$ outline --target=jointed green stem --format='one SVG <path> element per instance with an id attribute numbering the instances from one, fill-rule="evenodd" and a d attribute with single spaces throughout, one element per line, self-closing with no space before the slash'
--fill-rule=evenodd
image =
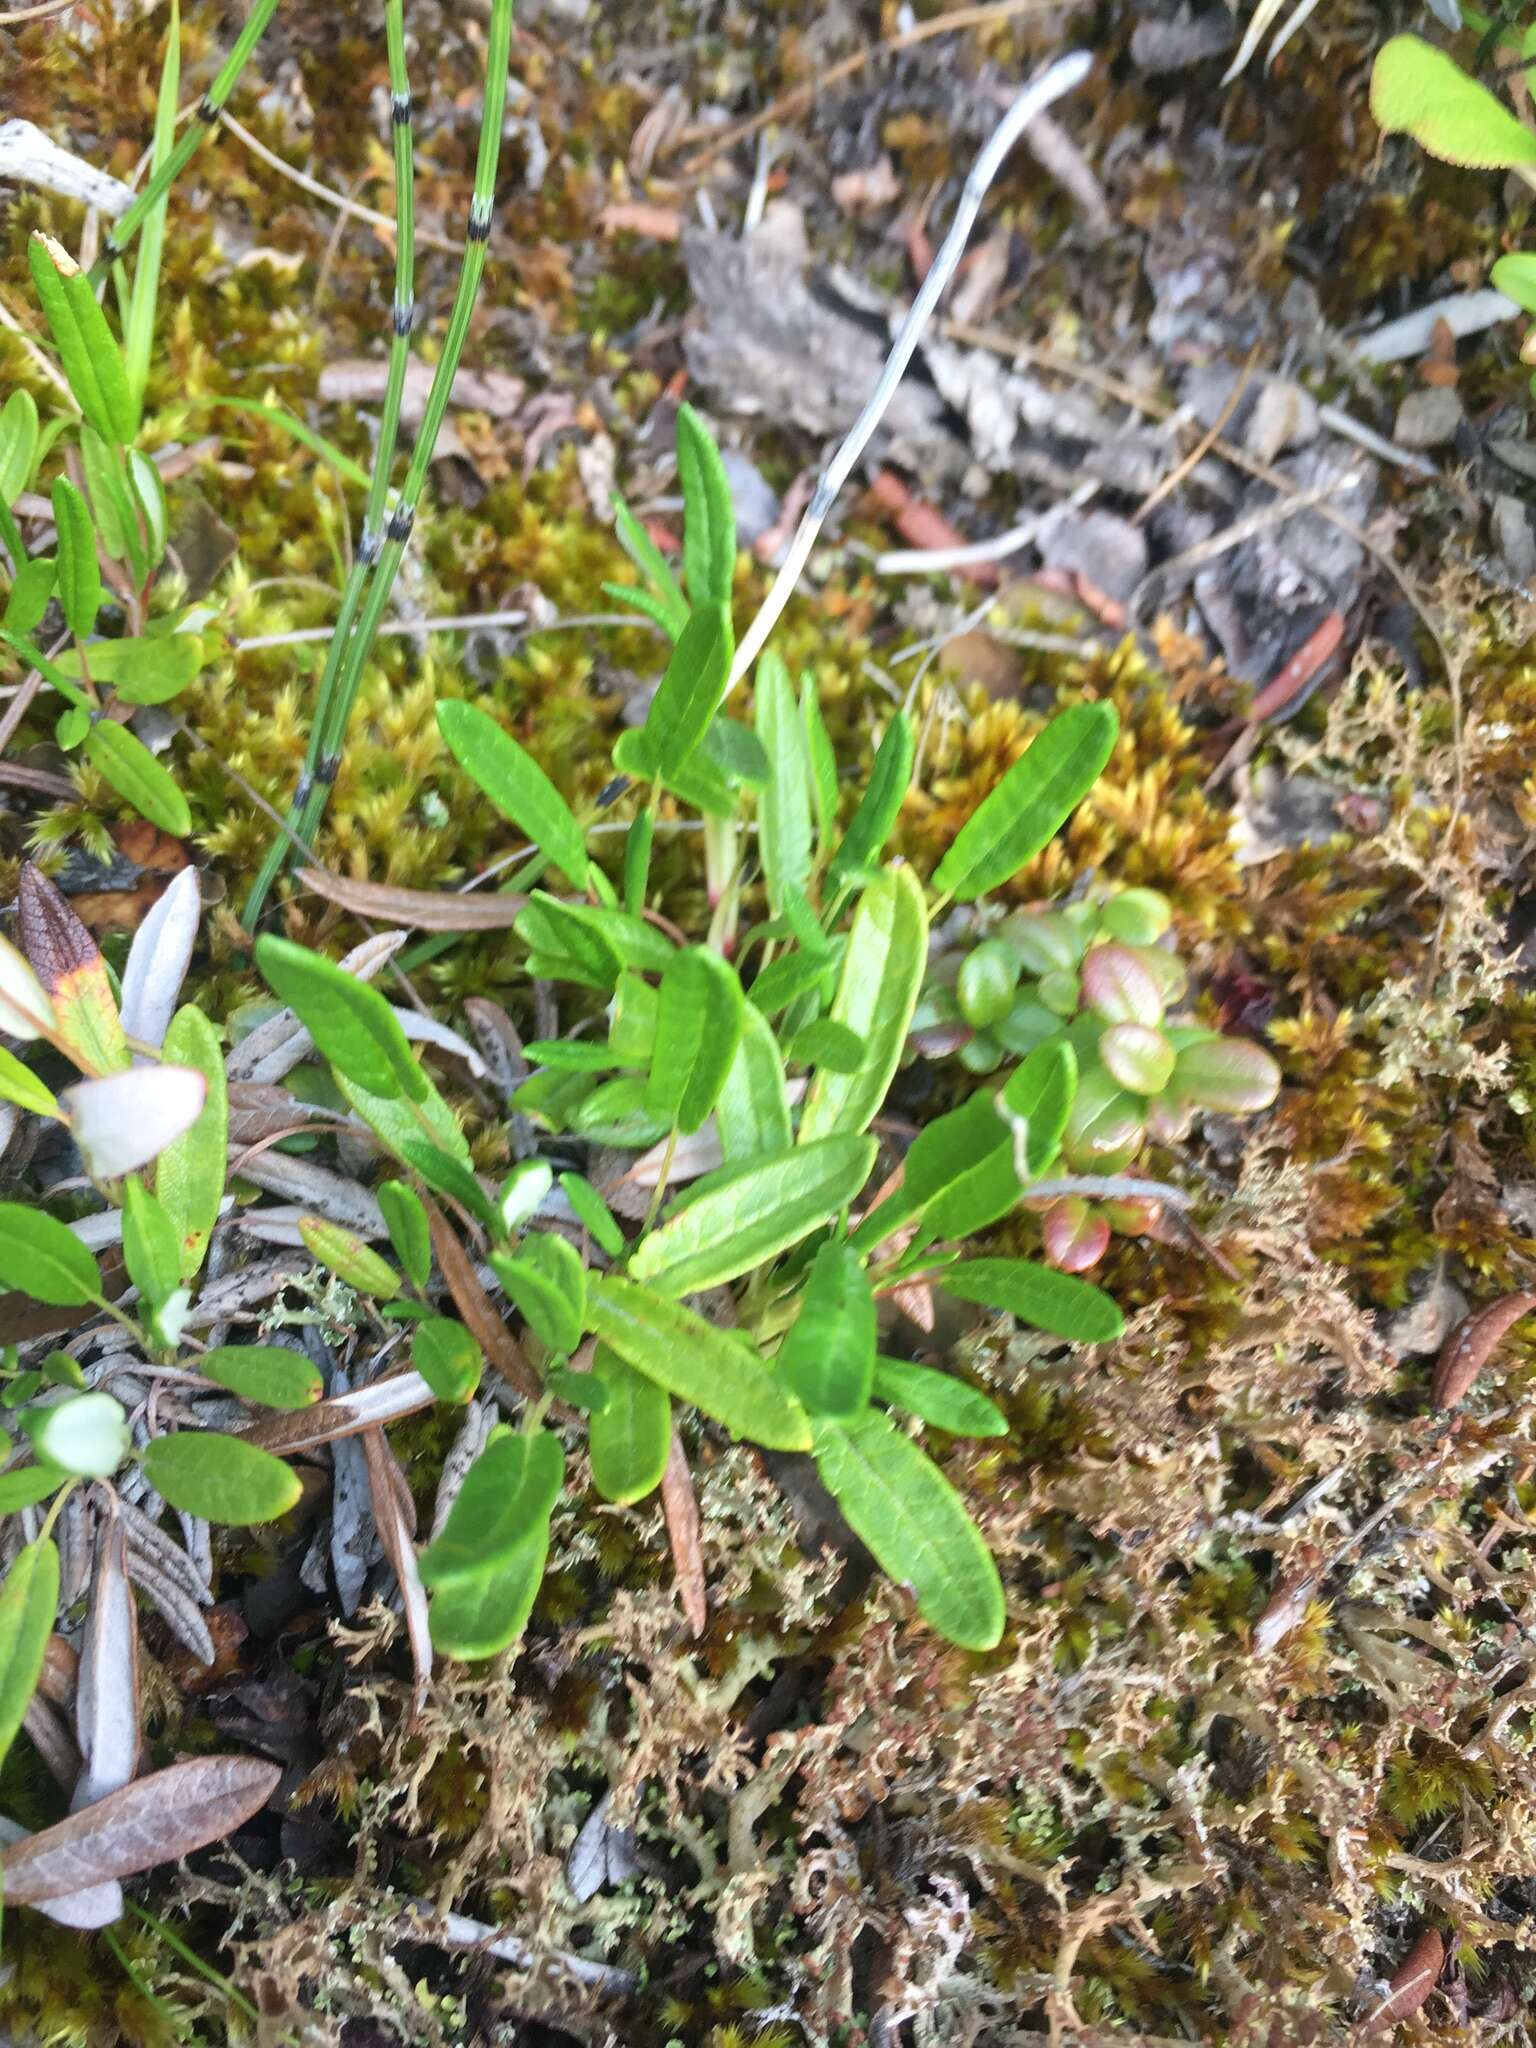
<path id="1" fill-rule="evenodd" d="M 513 0 L 492 0 L 483 114 L 461 274 L 440 357 L 402 486 L 384 532 L 384 543 L 370 574 L 361 559 L 348 584 L 317 702 L 303 776 L 288 816 L 299 839 L 311 843 L 327 803 L 366 661 L 398 574 L 463 350 L 484 269 L 491 226 L 506 96 Z M 270 852 L 244 909 L 244 922 L 253 926 L 285 854 L 281 844 Z M 360 613 L 353 585 L 359 581 L 359 568 L 368 582 Z"/>
<path id="2" fill-rule="evenodd" d="M 279 0 L 256 0 L 247 21 L 186 130 L 140 194 L 115 224 L 91 273 L 92 285 L 100 285 L 113 261 L 120 256 L 217 122 L 239 77 L 274 14 Z"/>
<path id="3" fill-rule="evenodd" d="M 291 826 L 308 807 L 317 788 L 324 806 L 325 741 L 344 656 L 383 539 L 385 503 L 395 454 L 414 309 L 414 208 L 411 97 L 404 47 L 403 0 L 386 0 L 385 24 L 389 66 L 397 216 L 396 261 L 391 344 L 384 401 L 360 543 L 344 588 L 317 693 L 303 769 L 290 813 Z M 253 924 L 293 842 L 278 838 L 268 850 L 246 904 L 246 921 Z"/>

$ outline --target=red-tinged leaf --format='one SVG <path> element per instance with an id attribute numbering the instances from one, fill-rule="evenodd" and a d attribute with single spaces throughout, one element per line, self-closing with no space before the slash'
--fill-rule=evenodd
<path id="1" fill-rule="evenodd" d="M 540 1383 L 477 1274 L 473 1263 L 443 1211 L 432 1200 L 425 1201 L 433 1249 L 441 1273 L 462 1320 L 496 1369 L 525 1396 L 537 1398 L 541 1391 Z"/>
<path id="2" fill-rule="evenodd" d="M 230 1835 L 264 1806 L 281 1778 L 280 1766 L 254 1758 L 204 1756 L 183 1761 L 140 1780 L 18 1844 L 2 1860 L 5 1905 L 34 1905 L 139 1873 L 184 1856 Z"/>
<path id="3" fill-rule="evenodd" d="M 54 884 L 30 861 L 19 872 L 16 931 L 22 949 L 54 1006 L 60 1040 L 84 1072 L 98 1076 L 128 1068 L 131 1058 L 102 954 L 90 932 Z"/>
<path id="4" fill-rule="evenodd" d="M 1274 1649 L 1299 1626 L 1318 1589 L 1320 1579 L 1315 1553 L 1310 1553 L 1302 1561 L 1281 1574 L 1268 1601 L 1254 1622 L 1250 1639 L 1253 1652 L 1264 1656 Z"/>
<path id="5" fill-rule="evenodd" d="M 1248 724 L 1256 725 L 1286 712 L 1297 712 L 1306 701 L 1312 685 L 1342 644 L 1346 623 L 1343 613 L 1335 611 L 1329 614 L 1265 687 L 1255 696 L 1248 713 Z"/>
<path id="6" fill-rule="evenodd" d="M 1445 1942 L 1435 1928 L 1424 1928 L 1389 1981 L 1387 1997 L 1370 2014 L 1360 2030 L 1360 2039 L 1367 2039 L 1386 2032 L 1419 2011 L 1433 1990 L 1445 1963 Z"/>
<path id="7" fill-rule="evenodd" d="M 1445 1410 L 1456 1406 L 1469 1392 L 1477 1376 L 1512 1326 L 1536 1307 L 1536 1292 L 1515 1292 L 1469 1316 L 1454 1329 L 1441 1350 L 1431 1381 L 1431 1402 L 1436 1409 Z"/>

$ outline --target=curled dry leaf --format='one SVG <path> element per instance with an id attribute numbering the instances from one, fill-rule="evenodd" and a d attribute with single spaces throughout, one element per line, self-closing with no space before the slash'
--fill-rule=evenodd
<path id="1" fill-rule="evenodd" d="M 540 1384 L 476 1273 L 473 1263 L 444 1214 L 434 1201 L 425 1201 L 434 1254 L 454 1302 L 467 1328 L 495 1367 L 514 1386 L 529 1398 L 539 1398 Z"/>
<path id="2" fill-rule="evenodd" d="M 1441 1351 L 1431 1381 L 1430 1395 L 1433 1406 L 1441 1411 L 1454 1407 L 1467 1395 L 1479 1373 L 1512 1326 L 1536 1306 L 1536 1292 L 1515 1292 L 1465 1318 L 1452 1332 Z"/>
<path id="3" fill-rule="evenodd" d="M 435 1398 L 427 1382 L 415 1371 L 402 1373 L 321 1401 L 306 1410 L 269 1414 L 237 1434 L 248 1442 L 284 1457 L 355 1435 L 364 1430 L 385 1425 L 431 1405 Z"/>
<path id="4" fill-rule="evenodd" d="M 354 914 L 420 930 L 453 932 L 508 930 L 530 899 L 526 893 L 454 893 L 414 890 L 338 876 L 320 868 L 306 867 L 297 871 L 300 884 Z"/>
<path id="5" fill-rule="evenodd" d="M 148 1163 L 193 1124 L 203 1108 L 207 1085 L 203 1076 L 190 1067 L 164 1065 L 152 1068 L 127 1070 L 82 1082 L 64 1092 L 59 1101 L 69 1118 L 73 1137 L 93 1180 L 116 1179 Z"/>
<path id="6" fill-rule="evenodd" d="M 692 1477 L 681 1438 L 674 1427 L 661 1486 L 661 1497 L 682 1607 L 693 1636 L 701 1637 L 709 1623 L 699 1510 Z"/>
<path id="7" fill-rule="evenodd" d="M 116 1511 L 102 1517 L 98 1528 L 91 1593 L 79 1664 L 75 1706 L 76 1733 L 84 1765 L 72 1799 L 72 1811 L 78 1811 L 127 1785 L 134 1777 L 141 1739 L 139 1697 L 137 1616 L 128 1574 L 124 1523 Z"/>
<path id="8" fill-rule="evenodd" d="M 122 1026 L 127 1035 L 157 1049 L 163 1044 L 194 949 L 202 910 L 200 888 L 196 869 L 182 868 L 148 914 L 135 935 L 122 973 Z"/>
<path id="9" fill-rule="evenodd" d="M 1387 1997 L 1373 2009 L 1360 2031 L 1360 2039 L 1373 2038 L 1415 2014 L 1427 2000 L 1437 1981 L 1445 1962 L 1445 1943 L 1437 1929 L 1427 1927 L 1418 1936 L 1389 1982 Z"/>
<path id="10" fill-rule="evenodd" d="M 401 1468 L 382 1431 L 375 1428 L 361 1432 L 373 1516 L 386 1556 L 399 1584 L 413 1663 L 413 1711 L 419 1713 L 425 1703 L 433 1656 L 428 1617 L 428 1604 L 412 1543 L 414 1512 Z"/>
<path id="11" fill-rule="evenodd" d="M 1265 1655 L 1277 1647 L 1301 1622 L 1321 1582 L 1315 1555 L 1309 1554 L 1304 1560 L 1282 1573 L 1269 1600 L 1253 1624 L 1250 1643 L 1256 1654 Z"/>
<path id="12" fill-rule="evenodd" d="M 127 1877 L 183 1856 L 231 1834 L 266 1804 L 282 1775 L 279 1766 L 255 1758 L 210 1756 L 185 1760 L 131 1784 L 8 1850 L 2 1865 L 6 1905 L 36 1905 Z"/>

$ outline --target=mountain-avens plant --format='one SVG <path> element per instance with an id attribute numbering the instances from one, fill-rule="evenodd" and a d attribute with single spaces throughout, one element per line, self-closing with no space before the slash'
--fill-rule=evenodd
<path id="1" fill-rule="evenodd" d="M 1198 1112 L 1251 1115 L 1271 1105 L 1280 1086 L 1279 1068 L 1262 1046 L 1203 1027 L 1185 1007 L 1190 979 L 1173 946 L 1171 908 L 1154 889 L 1096 889 L 1083 901 L 978 920 L 975 944 L 935 954 L 914 1021 L 915 1040 L 929 1055 L 951 1053 L 974 1074 L 995 1075 L 1011 1058 L 1028 1060 L 1053 1047 L 1071 1051 L 1078 1087 L 1061 1139 L 1062 1186 L 1030 1206 L 1043 1206 L 1043 1244 L 1052 1263 L 1067 1271 L 1084 1272 L 1101 1259 L 1113 1230 L 1135 1235 L 1153 1221 L 1161 1189 L 1140 1190 L 1131 1172 L 1149 1142 L 1175 1146 L 1187 1137 Z"/>

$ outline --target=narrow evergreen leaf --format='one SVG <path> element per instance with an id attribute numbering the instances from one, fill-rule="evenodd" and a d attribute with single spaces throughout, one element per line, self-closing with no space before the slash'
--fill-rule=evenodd
<path id="1" fill-rule="evenodd" d="M 900 1408 L 935 1427 L 957 1436 L 992 1437 L 1008 1434 L 1006 1417 L 988 1397 L 941 1371 L 880 1355 L 875 1360 L 873 1390 L 876 1399 Z"/>
<path id="2" fill-rule="evenodd" d="M 915 743 L 910 723 L 903 712 L 894 713 L 872 762 L 867 785 L 831 864 L 834 880 L 851 880 L 877 863 L 897 819 L 910 785 Z"/>
<path id="3" fill-rule="evenodd" d="M 431 1270 L 430 1226 L 421 1198 L 405 1183 L 392 1179 L 380 1184 L 376 1192 L 393 1248 L 411 1282 L 419 1290 L 426 1289 Z"/>
<path id="4" fill-rule="evenodd" d="M 789 1151 L 794 1141 L 783 1064 L 775 1037 L 762 1012 L 749 1002 L 742 1015 L 742 1034 L 716 1103 L 716 1120 L 723 1158 L 728 1165 L 744 1165 L 761 1158 Z"/>
<path id="5" fill-rule="evenodd" d="M 437 705 L 437 720 L 441 734 L 457 762 L 488 798 L 565 875 L 573 889 L 587 888 L 589 869 L 584 832 L 569 807 L 543 769 L 487 712 L 468 702 L 449 700 Z"/>
<path id="6" fill-rule="evenodd" d="M 51 499 L 57 537 L 56 590 L 68 627 L 81 640 L 93 633 L 103 597 L 94 526 L 83 494 L 68 478 L 58 476 L 52 486 Z"/>
<path id="7" fill-rule="evenodd" d="M 804 889 L 812 866 L 812 795 L 809 752 L 804 726 L 782 658 L 768 652 L 758 663 L 755 688 L 755 727 L 768 759 L 770 771 L 758 797 L 759 848 L 771 906 L 776 913 L 781 907 L 785 883 Z"/>
<path id="8" fill-rule="evenodd" d="M 629 1262 L 632 1276 L 674 1296 L 701 1292 L 763 1265 L 832 1219 L 858 1196 L 874 1163 L 875 1139 L 845 1132 L 766 1158 L 757 1158 L 714 1178 L 710 1186 L 643 1240 Z"/>
<path id="9" fill-rule="evenodd" d="M 648 764 L 644 773 L 669 778 L 689 763 L 719 705 L 729 677 L 733 646 L 729 615 L 723 603 L 697 604 L 679 635 L 669 664 L 655 693 L 637 740 L 638 755 Z"/>
<path id="10" fill-rule="evenodd" d="M 425 1101 L 428 1083 L 388 1002 L 376 989 L 325 958 L 286 939 L 264 934 L 255 944 L 256 965 L 275 992 L 298 1016 L 324 1058 L 341 1074 L 376 1096 Z"/>
<path id="11" fill-rule="evenodd" d="M 800 1129 L 801 1145 L 839 1131 L 864 1131 L 880 1109 L 902 1054 L 927 960 L 927 921 L 922 889 L 910 869 L 893 865 L 865 889 L 854 916 L 831 1016 L 863 1042 L 864 1060 L 855 1073 L 841 1074 L 818 1070 L 808 1091 Z"/>
<path id="12" fill-rule="evenodd" d="M 741 1040 L 745 1002 L 735 970 L 717 953 L 702 946 L 675 952 L 661 977 L 654 1044 L 646 1090 L 646 1106 L 653 1116 L 687 1134 L 697 1131 L 715 1106 Z"/>
<path id="13" fill-rule="evenodd" d="M 1023 1322 L 1075 1342 L 1098 1343 L 1113 1341 L 1123 1334 L 1123 1318 L 1112 1298 L 1101 1289 L 1070 1274 L 1020 1259 L 985 1258 L 960 1261 L 944 1268 L 937 1278 L 943 1289 L 955 1298 L 1015 1315 Z"/>
<path id="14" fill-rule="evenodd" d="M 716 443 L 691 405 L 680 406 L 677 423 L 677 463 L 684 500 L 684 568 L 688 599 L 695 609 L 708 603 L 730 607 L 736 550 L 735 520 L 728 480 Z"/>
<path id="15" fill-rule="evenodd" d="M 183 838 L 191 833 L 191 815 L 184 796 L 169 772 L 128 728 L 106 718 L 93 724 L 84 745 L 85 758 L 140 815 L 174 838 Z"/>
<path id="16" fill-rule="evenodd" d="M 1003 885 L 1045 846 L 1092 787 L 1110 757 L 1119 727 L 1114 707 L 1104 702 L 1071 706 L 1049 722 L 970 817 L 946 853 L 934 877 L 934 887 L 966 902 Z"/>
<path id="17" fill-rule="evenodd" d="M 996 1565 L 958 1494 L 934 1463 L 879 1410 L 869 1409 L 846 1424 L 825 1417 L 815 1423 L 815 1455 L 819 1473 L 850 1524 L 891 1579 L 914 1590 L 919 1612 L 940 1635 L 964 1648 L 981 1652 L 996 1647 L 1006 1622 L 1004 1596 Z"/>
<path id="18" fill-rule="evenodd" d="M 679 1303 L 629 1279 L 612 1276 L 590 1277 L 588 1319 L 598 1338 L 629 1365 L 679 1399 L 714 1417 L 739 1437 L 771 1449 L 802 1450 L 811 1448 L 811 1428 L 803 1410 L 743 1339 L 719 1329 Z"/>

